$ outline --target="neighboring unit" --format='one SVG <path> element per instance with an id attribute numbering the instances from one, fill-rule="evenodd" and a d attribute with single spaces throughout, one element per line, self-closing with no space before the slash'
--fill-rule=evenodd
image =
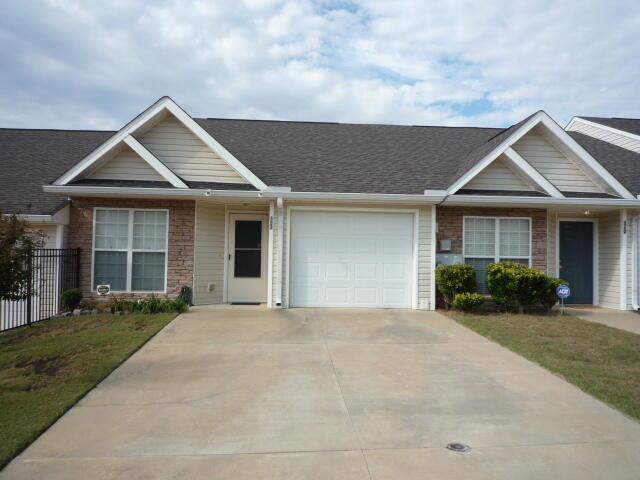
<path id="1" fill-rule="evenodd" d="M 464 262 L 476 267 L 481 291 L 486 292 L 486 267 L 500 261 L 518 261 L 571 282 L 570 303 L 583 303 L 618 309 L 637 309 L 638 235 L 640 151 L 612 136 L 615 132 L 599 133 L 596 119 L 574 118 L 567 132 L 542 110 L 507 128 L 433 127 L 192 118 L 169 98 L 164 96 L 117 132 L 0 129 L 0 166 L 3 170 L 0 209 L 54 225 L 59 246 L 81 249 L 80 282 L 86 296 L 95 296 L 96 285 L 110 285 L 112 295 L 134 297 L 153 294 L 175 296 L 184 284 L 193 287 L 195 304 L 264 303 L 271 307 L 353 307 L 435 309 L 436 303 L 434 272 L 439 263 Z"/>

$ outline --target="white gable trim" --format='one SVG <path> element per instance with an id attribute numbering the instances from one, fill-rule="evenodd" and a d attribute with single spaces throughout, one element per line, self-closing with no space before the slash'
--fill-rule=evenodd
<path id="1" fill-rule="evenodd" d="M 564 198 L 564 196 L 561 192 L 533 167 L 517 152 L 512 148 L 510 147 L 505 150 L 504 154 L 514 165 L 539 186 L 548 194 L 555 198 Z"/>
<path id="2" fill-rule="evenodd" d="M 54 181 L 53 185 L 65 185 L 72 181 L 116 147 L 128 137 L 141 127 L 156 118 L 165 111 L 170 112 L 190 130 L 197 137 L 222 158 L 240 175 L 259 190 L 266 190 L 266 185 L 220 144 L 214 139 L 169 97 L 163 97 L 156 102 L 126 125 L 113 136 L 90 154 Z M 133 139 L 146 153 L 143 157 L 146 161 L 150 155 L 159 163 L 174 177 L 173 181 L 156 169 L 160 174 L 173 184 L 176 178 L 184 186 L 179 188 L 189 188 L 177 176 L 138 142 Z M 151 163 L 152 167 L 157 168 Z"/>
<path id="3" fill-rule="evenodd" d="M 184 182 L 159 160 L 147 149 L 131 135 L 127 135 L 123 141 L 137 153 L 141 157 L 159 174 L 170 182 L 175 188 L 190 188 Z"/>
<path id="4" fill-rule="evenodd" d="M 574 154 L 593 170 L 611 189 L 624 198 L 633 198 L 630 192 L 621 184 L 616 179 L 545 112 L 539 111 L 507 138 L 491 152 L 459 178 L 447 191 L 449 195 L 454 194 L 498 157 L 503 154 L 513 145 L 537 125 L 542 124 L 570 151 Z M 532 181 L 539 182 L 529 175 Z"/>
<path id="5" fill-rule="evenodd" d="M 606 125 L 592 121 L 579 117 L 574 117 L 570 122 L 565 129 L 566 131 L 572 130 L 572 126 L 576 123 L 582 123 L 591 126 L 613 133 L 624 136 L 628 138 L 640 141 L 640 135 L 638 135 Z"/>

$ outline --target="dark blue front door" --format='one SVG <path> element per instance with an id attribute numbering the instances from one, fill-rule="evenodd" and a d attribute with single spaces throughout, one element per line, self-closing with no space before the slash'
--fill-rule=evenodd
<path id="1" fill-rule="evenodd" d="M 593 304 L 593 260 L 594 230 L 592 222 L 567 221 L 561 221 L 559 227 L 559 277 L 568 282 L 571 290 L 571 295 L 565 302 L 571 304 Z"/>

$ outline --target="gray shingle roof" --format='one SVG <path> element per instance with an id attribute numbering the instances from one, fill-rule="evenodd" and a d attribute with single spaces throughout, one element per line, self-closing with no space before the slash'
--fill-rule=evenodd
<path id="1" fill-rule="evenodd" d="M 492 128 L 433 127 L 296 122 L 212 119 L 195 119 L 199 124 L 267 185 L 292 187 L 292 191 L 322 192 L 391 193 L 422 194 L 425 189 L 443 189 L 449 186 L 461 161 L 466 158 L 469 152 L 504 130 Z"/>
<path id="2" fill-rule="evenodd" d="M 587 120 L 605 125 L 613 128 L 631 133 L 636 135 L 640 135 L 640 119 L 625 118 L 621 118 L 591 117 L 577 117 Z"/>
<path id="3" fill-rule="evenodd" d="M 24 129 L 0 129 L 0 209 L 6 213 L 27 214 L 52 214 L 65 203 L 67 197 L 43 192 L 43 185 L 50 183 L 109 138 L 115 132 L 98 131 L 40 130 Z"/>
<path id="4" fill-rule="evenodd" d="M 455 127 L 434 127 L 242 120 L 214 119 L 195 119 L 198 123 L 269 186 L 291 186 L 293 191 L 422 194 L 425 189 L 445 189 L 531 117 L 507 129 Z M 9 129 L 0 129 L 0 209 L 8 213 L 51 214 L 65 202 L 65 196 L 44 193 L 41 186 L 50 183 L 109 138 L 115 132 Z M 568 132 L 634 194 L 640 193 L 640 175 L 630 174 L 640 169 L 640 154 L 573 132 Z M 251 185 L 219 184 L 187 182 L 193 188 L 232 189 L 253 189 Z M 97 185 L 122 185 L 121 182 L 91 182 Z"/>
<path id="5" fill-rule="evenodd" d="M 575 140 L 606 169 L 624 186 L 634 195 L 640 194 L 640 154 L 612 144 L 577 132 L 569 131 L 569 135 Z"/>

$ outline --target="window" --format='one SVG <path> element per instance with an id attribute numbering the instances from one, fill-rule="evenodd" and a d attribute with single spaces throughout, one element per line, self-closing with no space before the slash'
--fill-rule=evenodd
<path id="1" fill-rule="evenodd" d="M 101 284 L 109 284 L 114 291 L 166 291 L 166 281 L 168 212 L 163 210 L 111 209 L 95 208 L 94 248 L 94 288 Z"/>
<path id="2" fill-rule="evenodd" d="M 473 266 L 477 272 L 478 290 L 482 293 L 488 293 L 487 284 L 487 266 L 493 263 L 508 261 L 530 265 L 531 255 L 531 218 L 473 217 L 464 217 L 464 262 Z"/>
<path id="3" fill-rule="evenodd" d="M 261 257 L 262 235 L 262 221 L 258 221 L 237 220 L 235 223 L 235 247 L 234 270 L 234 276 L 240 278 L 261 278 Z"/>

